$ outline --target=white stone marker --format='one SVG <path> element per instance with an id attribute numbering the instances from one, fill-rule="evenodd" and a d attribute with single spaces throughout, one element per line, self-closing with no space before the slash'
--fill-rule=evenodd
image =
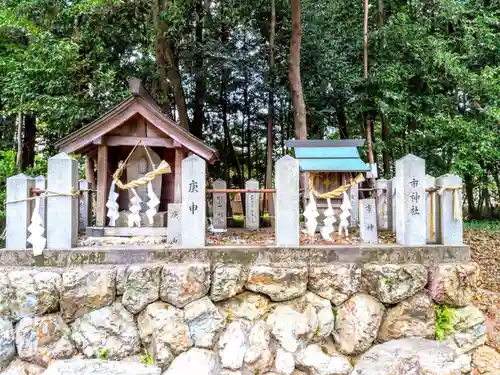
<path id="1" fill-rule="evenodd" d="M 206 205 L 206 162 L 200 157 L 196 155 L 192 155 L 182 160 L 182 202 L 181 227 L 182 231 L 181 242 L 183 247 L 190 248 L 205 247 Z"/>
<path id="2" fill-rule="evenodd" d="M 288 155 L 283 157 L 276 162 L 276 180 L 275 184 L 276 188 L 276 208 L 275 212 L 276 218 L 276 242 L 277 246 L 290 247 L 299 246 L 300 239 L 299 226 L 299 161 Z"/>
<path id="3" fill-rule="evenodd" d="M 463 232 L 462 209 L 462 189 L 460 188 L 455 191 L 447 188 L 456 188 L 462 186 L 462 180 L 459 176 L 451 174 L 446 174 L 436 178 L 436 184 L 439 189 L 444 189 L 440 191 L 440 228 L 439 233 L 440 243 L 444 245 L 459 245 L 463 244 Z"/>
<path id="4" fill-rule="evenodd" d="M 359 186 L 358 184 L 354 184 L 349 188 L 348 193 L 349 198 L 352 206 L 351 215 L 349 219 L 350 221 L 350 226 L 353 227 L 357 227 L 359 224 Z"/>
<path id="5" fill-rule="evenodd" d="M 245 228 L 251 230 L 255 230 L 259 229 L 259 222 L 260 218 L 259 207 L 259 193 L 245 193 L 245 206 L 246 210 L 245 215 Z M 254 190 L 259 189 L 259 183 L 256 179 L 251 179 L 245 182 L 245 189 L 249 189 Z"/>
<path id="6" fill-rule="evenodd" d="M 175 246 L 179 246 L 182 244 L 181 233 L 182 233 L 181 229 L 182 203 L 168 203 L 167 232 L 167 243 Z"/>
<path id="7" fill-rule="evenodd" d="M 389 210 L 389 201 L 391 194 L 391 190 L 389 186 L 390 181 L 384 179 L 380 179 L 375 181 L 375 185 L 377 213 L 377 225 L 378 229 L 383 230 L 389 230 L 389 221 L 393 221 L 389 219 L 390 216 L 392 220 L 392 206 Z"/>
<path id="8" fill-rule="evenodd" d="M 213 220 L 212 224 L 215 229 L 227 229 L 227 193 L 213 193 Z M 213 189 L 226 189 L 227 187 L 226 181 L 219 179 L 213 182 Z"/>
<path id="9" fill-rule="evenodd" d="M 426 192 L 426 200 L 427 230 L 426 243 L 438 243 L 438 195 L 436 191 L 432 193 Z M 427 174 L 425 177 L 425 189 L 436 188 L 436 178 Z M 433 216 L 433 220 L 431 220 L 431 215 Z"/>
<path id="10" fill-rule="evenodd" d="M 391 229 L 393 233 L 396 233 L 397 226 L 396 225 L 396 186 L 397 180 L 395 175 L 390 181 L 391 181 L 391 222 L 392 226 Z"/>
<path id="11" fill-rule="evenodd" d="M 361 241 L 364 243 L 378 243 L 377 226 L 377 220 L 376 199 L 362 199 L 360 201 L 359 220 Z"/>
<path id="12" fill-rule="evenodd" d="M 396 173 L 397 177 L 396 188 L 396 202 L 397 206 L 396 217 L 396 235 L 397 243 L 403 245 L 426 245 L 426 219 L 425 196 L 425 160 L 414 155 L 409 154 L 404 157 L 396 161 Z"/>
<path id="13" fill-rule="evenodd" d="M 42 218 L 43 222 L 43 226 L 45 229 L 47 225 L 46 206 L 47 198 L 45 197 L 40 197 L 40 215 Z M 35 179 L 35 188 L 39 189 L 44 192 L 47 188 L 47 181 L 45 176 L 37 176 Z"/>
<path id="14" fill-rule="evenodd" d="M 79 198 L 79 219 L 78 228 L 80 233 L 84 233 L 87 227 L 91 225 L 91 192 L 89 191 L 90 187 L 90 183 L 85 179 L 79 179 L 79 188 L 81 191 Z"/>
<path id="15" fill-rule="evenodd" d="M 75 193 L 78 189 L 78 164 L 76 160 L 65 153 L 61 153 L 48 159 L 48 175 L 47 173 L 49 195 L 47 198 L 47 227 L 46 231 L 47 239 L 47 248 L 52 249 L 69 249 L 76 246 L 78 226 L 78 196 L 60 195 L 54 196 L 55 193 L 68 194 Z"/>
<path id="16" fill-rule="evenodd" d="M 33 201 L 24 200 L 31 196 L 31 189 L 35 187 L 35 180 L 32 178 L 23 174 L 20 174 L 7 178 L 6 191 L 7 196 L 6 199 L 6 249 L 26 249 L 28 245 L 27 241 L 29 234 L 27 230 L 31 219 L 31 205 Z M 23 200 L 18 202 L 18 200 Z"/>

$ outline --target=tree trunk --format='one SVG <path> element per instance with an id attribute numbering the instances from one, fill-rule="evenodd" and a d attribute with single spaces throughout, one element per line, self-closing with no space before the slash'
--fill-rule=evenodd
<path id="1" fill-rule="evenodd" d="M 17 134 L 17 146 L 16 165 L 16 169 L 21 172 L 23 170 L 22 166 L 23 162 L 23 143 L 24 117 L 22 113 L 18 113 L 17 118 L 16 116 Z"/>
<path id="2" fill-rule="evenodd" d="M 477 214 L 476 209 L 474 203 L 474 186 L 470 175 L 464 175 L 464 179 L 466 192 L 466 196 L 468 205 L 468 215 L 469 219 L 472 219 L 477 218 Z"/>
<path id="3" fill-rule="evenodd" d="M 160 13 L 160 9 L 163 10 L 163 4 L 162 0 L 155 0 L 153 3 L 153 21 L 155 32 L 155 42 L 156 60 L 156 64 L 160 74 L 160 79 L 159 86 L 161 89 L 161 96 L 157 99 L 164 110 L 171 114 L 171 110 L 168 110 L 169 94 L 169 87 L 167 75 L 165 55 L 166 47 L 166 41 L 163 33 L 166 28 L 165 21 L 161 20 L 159 15 Z"/>
<path id="4" fill-rule="evenodd" d="M 365 84 L 367 84 L 368 76 L 368 27 L 369 5 L 369 0 L 364 0 L 364 42 L 363 46 L 364 66 L 364 74 Z M 368 161 L 370 164 L 374 164 L 374 162 L 372 132 L 371 116 L 365 113 L 365 130 L 367 142 Z M 375 179 L 373 177 L 368 180 L 368 185 L 373 187 L 375 183 Z"/>
<path id="5" fill-rule="evenodd" d="M 197 54 L 196 52 L 194 59 L 195 90 L 194 111 L 190 132 L 200 139 L 203 139 L 204 104 L 206 87 L 204 74 L 203 73 L 203 17 L 204 9 L 202 0 L 198 0 L 196 7 L 197 20 L 195 29 L 196 47 Z"/>
<path id="6" fill-rule="evenodd" d="M 271 190 L 272 186 L 273 155 L 273 138 L 274 116 L 274 76 L 275 60 L 274 55 L 275 33 L 276 18 L 275 5 L 275 0 L 271 0 L 270 30 L 269 33 L 269 78 L 268 105 L 268 113 L 267 136 L 267 149 L 266 182 L 266 188 Z M 274 217 L 274 200 L 273 194 L 267 194 L 267 198 L 266 202 L 267 206 L 267 211 L 271 217 Z"/>
<path id="7" fill-rule="evenodd" d="M 307 138 L 306 112 L 301 82 L 300 69 L 300 55 L 302 30 L 301 21 L 301 11 L 300 0 L 291 0 L 292 32 L 290 48 L 289 71 L 289 77 L 293 110 L 295 127 L 295 138 L 299 140 L 303 140 Z"/>
<path id="8" fill-rule="evenodd" d="M 160 14 L 168 12 L 167 5 L 167 0 L 154 0 L 158 3 L 153 8 L 153 14 L 155 22 L 155 26 L 157 27 L 156 36 L 158 40 L 157 45 L 165 52 L 157 54 L 157 60 L 159 56 L 161 61 L 157 61 L 157 65 L 162 67 L 166 66 L 168 77 L 173 87 L 174 97 L 180 124 L 184 129 L 189 130 L 189 121 L 188 117 L 184 91 L 182 85 L 182 80 L 178 69 L 175 51 L 175 47 L 171 39 L 168 34 L 168 26 L 166 22 L 160 18 Z M 164 61 L 161 60 L 163 56 Z M 162 68 L 160 68 L 160 74 Z"/>
<path id="9" fill-rule="evenodd" d="M 30 167 L 34 166 L 35 155 L 36 133 L 36 118 L 33 114 L 29 114 L 24 116 L 24 137 L 23 141 L 22 162 L 22 169 L 23 171 Z"/>
<path id="10" fill-rule="evenodd" d="M 348 134 L 347 119 L 344 106 L 342 105 L 341 105 L 336 108 L 336 112 L 337 120 L 339 124 L 339 127 L 340 139 L 347 139 L 349 138 Z"/>
<path id="11" fill-rule="evenodd" d="M 246 132 L 247 162 L 247 171 L 248 179 L 252 179 L 252 170 L 251 147 L 251 139 L 250 112 L 250 107 L 248 97 L 248 87 L 249 83 L 248 72 L 245 72 L 244 95 L 244 104 L 247 124 L 246 125 Z"/>
<path id="12" fill-rule="evenodd" d="M 390 135 L 390 130 L 387 116 L 381 112 L 382 132 L 382 139 L 384 144 L 384 148 L 382 152 L 383 161 L 384 169 L 384 177 L 388 180 L 391 176 L 391 167 L 390 152 L 388 146 Z"/>

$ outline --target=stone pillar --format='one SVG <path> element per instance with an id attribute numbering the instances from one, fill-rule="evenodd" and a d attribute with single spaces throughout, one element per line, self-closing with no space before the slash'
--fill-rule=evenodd
<path id="1" fill-rule="evenodd" d="M 167 234 L 167 243 L 176 246 L 180 246 L 182 243 L 181 234 L 182 232 L 181 227 L 182 207 L 182 203 L 168 203 Z"/>
<path id="2" fill-rule="evenodd" d="M 359 221 L 361 242 L 366 243 L 378 243 L 377 224 L 377 220 L 376 199 L 360 199 Z"/>
<path id="3" fill-rule="evenodd" d="M 348 192 L 349 198 L 351 202 L 352 208 L 351 215 L 349 219 L 350 223 L 350 227 L 358 227 L 359 223 L 359 184 L 354 184 L 349 188 Z"/>
<path id="4" fill-rule="evenodd" d="M 32 200 L 25 200 L 31 196 L 31 189 L 35 187 L 35 180 L 32 178 L 23 174 L 20 174 L 7 178 L 6 189 L 6 249 L 26 249 L 28 245 L 27 240 L 29 236 L 27 229 L 30 223 L 31 217 L 31 210 Z"/>
<path id="5" fill-rule="evenodd" d="M 53 196 L 54 193 L 68 194 L 75 193 L 78 189 L 78 164 L 76 160 L 65 153 L 61 153 L 48 159 L 48 189 L 50 192 L 47 201 L 47 248 L 52 249 L 69 249 L 76 246 L 78 226 L 78 196 L 62 195 Z"/>
<path id="6" fill-rule="evenodd" d="M 259 193 L 245 193 L 245 228 L 251 230 L 255 230 L 259 229 L 259 222 L 260 218 L 259 207 Z M 249 189 L 254 190 L 259 189 L 259 183 L 256 179 L 251 179 L 247 181 L 246 180 L 245 189 Z"/>
<path id="7" fill-rule="evenodd" d="M 451 174 L 446 174 L 436 178 L 436 184 L 439 189 L 445 188 L 440 195 L 440 212 L 439 235 L 440 243 L 444 245 L 459 245 L 463 244 L 463 232 L 462 209 L 462 180 L 459 176 Z M 456 190 L 457 197 L 457 207 L 455 207 L 454 199 L 455 191 L 447 188 L 454 188 L 459 187 L 461 188 Z"/>
<path id="8" fill-rule="evenodd" d="M 380 230 L 388 230 L 392 229 L 392 180 L 380 179 L 375 182 L 376 195 L 377 215 L 377 225 Z"/>
<path id="9" fill-rule="evenodd" d="M 206 162 L 200 157 L 193 154 L 182 161 L 182 199 L 181 230 L 182 228 L 181 242 L 183 247 L 192 248 L 205 247 L 206 213 Z"/>
<path id="10" fill-rule="evenodd" d="M 276 223 L 276 242 L 277 246 L 291 247 L 298 246 L 300 242 L 299 231 L 299 165 L 298 160 L 288 155 L 283 157 L 276 162 L 275 180 L 276 192 L 276 203 L 275 207 Z"/>
<path id="11" fill-rule="evenodd" d="M 79 221 L 78 228 L 80 233 L 85 233 L 87 227 L 91 225 L 91 192 L 88 190 L 91 189 L 91 184 L 85 179 L 79 179 L 79 188 L 81 192 L 79 198 Z"/>
<path id="12" fill-rule="evenodd" d="M 437 192 L 435 191 L 433 192 L 426 192 L 426 200 L 427 230 L 426 243 L 438 243 L 438 202 L 439 198 Z M 436 186 L 436 179 L 429 175 L 425 175 L 425 189 L 434 189 Z"/>
<path id="13" fill-rule="evenodd" d="M 227 229 L 227 193 L 213 193 L 213 222 L 212 222 L 214 229 Z M 213 189 L 226 189 L 227 187 L 226 181 L 219 179 L 213 182 Z"/>
<path id="14" fill-rule="evenodd" d="M 44 230 L 45 228 L 46 230 L 47 224 L 46 206 L 47 198 L 45 197 L 40 197 L 40 216 L 42 217 Z M 37 176 L 35 179 L 35 188 L 39 189 L 44 192 L 47 188 L 47 181 L 45 176 Z"/>
<path id="15" fill-rule="evenodd" d="M 391 222 L 392 226 L 391 229 L 393 233 L 396 233 L 396 202 L 396 188 L 397 180 L 395 175 L 391 180 Z"/>
<path id="16" fill-rule="evenodd" d="M 425 197 L 425 160 L 414 155 L 410 154 L 396 161 L 396 173 L 397 177 L 396 194 L 396 202 L 397 206 L 396 217 L 396 235 L 397 243 L 403 245 L 426 245 L 426 220 Z"/>

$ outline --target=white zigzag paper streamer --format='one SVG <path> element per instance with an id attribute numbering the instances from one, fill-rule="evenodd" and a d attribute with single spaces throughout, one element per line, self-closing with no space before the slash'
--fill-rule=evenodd
<path id="1" fill-rule="evenodd" d="M 43 197 L 37 197 L 35 201 L 35 205 L 33 213 L 31 218 L 31 222 L 27 229 L 31 233 L 27 240 L 27 242 L 31 243 L 33 247 L 33 256 L 41 255 L 46 244 L 46 240 L 43 236 L 44 231 L 43 223 L 43 219 L 40 214 L 40 200 Z"/>
<path id="2" fill-rule="evenodd" d="M 343 195 L 343 199 L 342 203 L 340 207 L 342 211 L 340 215 L 339 216 L 340 220 L 338 234 L 341 235 L 343 230 L 346 236 L 348 236 L 348 228 L 349 224 L 347 219 L 351 216 L 350 209 L 352 209 L 352 206 L 348 196 L 346 192 L 344 192 Z"/>
<path id="3" fill-rule="evenodd" d="M 305 224 L 307 229 L 304 231 L 310 236 L 314 236 L 315 234 L 316 229 L 317 225 L 317 221 L 316 219 L 319 215 L 314 197 L 312 193 L 310 193 L 310 197 L 309 202 L 306 207 L 304 211 L 304 217 L 307 219 Z"/>
<path id="4" fill-rule="evenodd" d="M 131 205 L 129 208 L 130 213 L 128 215 L 128 226 L 132 228 L 135 224 L 138 227 L 142 226 L 141 225 L 141 220 L 140 216 L 141 204 L 139 204 L 143 201 L 141 199 L 134 188 L 129 189 L 133 192 L 134 196 L 130 199 Z"/>
<path id="5" fill-rule="evenodd" d="M 154 224 L 154 217 L 157 213 L 158 212 L 157 208 L 160 203 L 160 202 L 158 198 L 154 192 L 151 181 L 147 185 L 147 192 L 149 199 L 147 205 L 149 208 L 146 212 L 146 214 L 148 218 L 151 225 Z"/>
<path id="6" fill-rule="evenodd" d="M 116 220 L 118 219 L 119 215 L 119 206 L 117 202 L 117 200 L 119 196 L 119 194 L 115 192 L 115 183 L 113 180 L 110 187 L 110 191 L 108 197 L 108 201 L 106 202 L 106 206 L 108 209 L 107 216 L 109 219 L 109 226 L 115 227 L 116 225 Z"/>
<path id="7" fill-rule="evenodd" d="M 334 216 L 334 211 L 331 204 L 331 199 L 329 198 L 328 197 L 327 202 L 328 207 L 324 212 L 325 219 L 323 220 L 324 224 L 324 226 L 320 228 L 320 232 L 324 240 L 333 241 L 331 237 L 331 233 L 333 233 L 334 229 L 333 225 L 336 221 L 335 217 Z"/>

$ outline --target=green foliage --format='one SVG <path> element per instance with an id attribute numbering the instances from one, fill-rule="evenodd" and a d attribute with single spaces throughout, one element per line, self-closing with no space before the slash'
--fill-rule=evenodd
<path id="1" fill-rule="evenodd" d="M 144 351 L 141 356 L 140 361 L 140 363 L 148 365 L 152 365 L 153 363 L 153 359 L 151 355 L 147 349 L 144 349 Z"/>
<path id="2" fill-rule="evenodd" d="M 387 285 L 393 285 L 395 280 L 393 278 L 389 277 L 386 277 L 382 278 L 383 283 Z"/>
<path id="3" fill-rule="evenodd" d="M 472 220 L 468 221 L 464 221 L 464 228 L 467 229 L 480 229 L 497 231 L 500 230 L 500 221 L 498 220 L 493 220 L 489 221 L 485 220 Z"/>
<path id="4" fill-rule="evenodd" d="M 97 358 L 101 360 L 108 360 L 109 352 L 110 351 L 106 348 L 101 348 L 97 349 Z"/>
<path id="5" fill-rule="evenodd" d="M 435 334 L 437 340 L 443 340 L 449 335 L 454 332 L 454 325 L 456 313 L 455 310 L 447 306 L 435 305 L 436 320 L 435 327 Z"/>

